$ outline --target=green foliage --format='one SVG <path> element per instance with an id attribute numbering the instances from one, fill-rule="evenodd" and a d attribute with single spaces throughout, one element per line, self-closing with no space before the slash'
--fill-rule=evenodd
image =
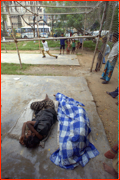
<path id="1" fill-rule="evenodd" d="M 89 41 L 84 41 L 83 46 L 84 47 L 88 49 L 89 50 L 93 50 L 91 51 L 95 50 L 95 48 L 96 44 L 91 40 Z"/>
<path id="2" fill-rule="evenodd" d="M 30 41 L 26 42 L 19 42 L 18 45 L 18 49 L 21 50 L 39 50 L 39 45 L 38 41 Z M 89 50 L 90 50 L 94 51 L 96 44 L 91 40 L 85 40 L 83 46 L 84 47 L 88 49 Z M 59 49 L 60 45 L 60 41 L 58 39 L 57 41 L 49 40 L 48 42 L 47 40 L 49 48 L 53 48 L 57 49 L 57 46 Z M 16 48 L 15 43 L 5 43 L 5 46 L 7 50 L 16 50 Z M 3 43 L 1 43 L 1 50 L 5 50 L 4 47 Z M 102 43 L 100 40 L 98 47 L 99 48 L 101 47 Z M 111 48 L 113 43 L 112 42 L 108 42 L 108 43 L 110 46 Z M 42 43 L 40 43 L 41 48 L 43 47 Z"/>
<path id="3" fill-rule="evenodd" d="M 60 37 L 62 32 L 63 33 L 65 34 L 65 29 L 59 28 L 55 28 L 55 32 L 57 35 L 57 37 Z"/>
<path id="4" fill-rule="evenodd" d="M 108 12 L 107 10 L 107 15 L 104 25 L 104 29 L 109 30 L 109 29 L 111 22 L 113 11 L 113 10 L 115 6 L 115 11 L 112 24 L 111 33 L 113 32 L 117 32 L 119 27 L 119 15 L 118 17 L 119 13 L 119 3 L 116 1 L 111 1 L 110 3 L 109 1 Z"/>
<path id="5" fill-rule="evenodd" d="M 113 46 L 113 42 L 109 42 L 107 43 L 110 47 L 111 50 Z"/>
<path id="6" fill-rule="evenodd" d="M 53 32 L 55 32 L 56 27 L 63 28 L 63 31 L 66 31 L 64 30 L 68 28 L 72 29 L 75 28 L 78 32 L 79 33 L 83 33 L 83 29 L 82 29 L 83 27 L 84 15 L 80 14 L 76 14 L 74 15 L 61 15 L 57 16 L 59 15 L 54 16 L 55 18 L 53 20 L 53 28 L 54 26 Z M 62 6 L 70 6 L 74 5 L 72 6 L 82 5 L 82 2 L 76 1 L 78 2 L 70 1 L 43 1 L 42 3 L 45 5 L 50 5 L 59 6 L 57 7 Z M 45 11 L 47 13 L 57 13 L 57 12 L 62 13 L 77 12 L 75 11 L 79 12 L 79 7 L 78 9 L 76 8 L 69 8 L 71 9 L 67 8 L 46 8 Z M 59 18 L 60 22 L 57 21 Z"/>
<path id="7" fill-rule="evenodd" d="M 82 33 L 83 35 L 83 27 L 84 29 L 83 24 L 83 15 L 81 14 L 77 14 L 73 15 L 67 15 L 67 27 L 70 28 L 75 28 L 76 29 L 78 33 Z"/>
<path id="8" fill-rule="evenodd" d="M 7 51 L 8 50 L 16 50 L 16 48 L 15 43 L 5 43 L 3 44 L 2 42 L 1 44 L 1 50 L 4 50 L 5 49 L 4 46 L 5 45 Z"/>
<path id="9" fill-rule="evenodd" d="M 94 21 L 96 22 L 92 25 L 90 30 L 92 31 L 99 30 L 100 26 L 100 23 L 98 21 Z"/>
<path id="10" fill-rule="evenodd" d="M 20 66 L 19 64 L 9 63 L 1 63 L 1 74 L 13 74 L 24 75 L 24 73 L 20 72 L 21 68 L 20 70 Z M 30 67 L 31 66 L 33 65 L 27 64 L 22 64 L 22 70 L 24 70 Z M 19 69 L 19 72 L 16 71 L 18 71 Z"/>
<path id="11" fill-rule="evenodd" d="M 18 42 L 18 49 L 21 50 L 39 50 L 39 45 L 38 41 L 33 42 L 35 41 L 25 41 L 27 42 L 23 41 L 22 42 Z M 16 50 L 16 46 L 14 42 L 12 43 L 6 43 L 2 44 L 4 43 L 1 43 L 1 50 L 5 50 L 4 45 L 5 44 L 6 50 Z M 59 41 L 48 40 L 50 41 L 46 41 L 48 42 L 48 46 L 51 47 L 59 47 L 60 45 L 60 41 L 58 40 Z M 43 47 L 43 46 L 40 40 L 40 46 Z"/>
<path id="12" fill-rule="evenodd" d="M 49 42 L 48 40 L 48 47 L 59 47 L 60 45 L 60 41 L 59 40 L 55 41 L 50 40 Z"/>
<path id="13" fill-rule="evenodd" d="M 114 32 L 118 31 L 119 25 L 119 15 L 118 17 L 119 13 L 119 8 L 118 4 L 119 6 L 118 2 L 115 9 L 115 12 L 112 25 L 112 32 Z"/>

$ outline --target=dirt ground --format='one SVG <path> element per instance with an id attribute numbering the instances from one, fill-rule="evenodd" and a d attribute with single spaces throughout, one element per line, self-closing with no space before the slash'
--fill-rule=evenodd
<path id="1" fill-rule="evenodd" d="M 46 65 L 39 65 L 36 67 L 31 67 L 23 73 L 31 75 L 54 76 L 73 76 L 77 77 L 79 76 L 83 76 L 87 79 L 88 86 L 92 94 L 95 101 L 97 110 L 100 118 L 103 123 L 108 140 L 111 147 L 118 142 L 118 106 L 114 103 L 118 102 L 118 97 L 114 98 L 113 98 L 105 92 L 107 91 L 111 92 L 114 91 L 118 86 L 118 64 L 116 64 L 112 77 L 109 83 L 107 84 L 102 84 L 102 80 L 100 78 L 105 66 L 103 63 L 101 71 L 97 72 L 97 73 L 93 71 L 93 72 L 90 73 L 90 69 L 92 62 L 93 56 L 93 52 L 88 51 L 84 50 L 86 51 L 81 52 L 83 51 L 78 52 L 77 56 L 79 61 L 80 66 L 76 66 Z M 59 51 L 51 51 L 52 54 L 59 54 Z M 95 64 L 94 62 L 93 70 L 95 69 L 96 59 L 95 60 Z M 34 53 L 39 53 L 39 51 L 34 51 Z M 107 62 L 107 58 L 106 56 L 106 60 Z M 97 54 L 96 57 L 97 59 Z"/>

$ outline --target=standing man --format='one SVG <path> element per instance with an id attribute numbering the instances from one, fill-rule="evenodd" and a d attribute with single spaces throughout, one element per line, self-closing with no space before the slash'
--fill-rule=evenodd
<path id="1" fill-rule="evenodd" d="M 46 51 L 48 55 L 49 54 L 51 56 L 55 57 L 57 60 L 58 56 L 57 56 L 50 54 L 49 49 L 47 42 L 48 41 L 42 40 L 43 48 L 45 49 L 42 49 L 43 58 L 45 58 L 46 57 L 44 51 Z"/>
<path id="2" fill-rule="evenodd" d="M 102 75 L 101 79 L 105 80 L 101 83 L 103 84 L 107 84 L 110 80 L 112 76 L 113 71 L 118 57 L 119 51 L 118 52 L 119 48 L 118 50 L 119 46 L 119 40 L 118 42 L 119 37 L 119 33 L 113 33 L 112 40 L 112 41 L 114 44 L 114 45 L 108 57 L 108 60 L 105 66 L 104 71 L 102 74 Z"/>
<path id="3" fill-rule="evenodd" d="M 61 54 L 61 49 L 63 49 L 63 53 L 64 55 L 65 43 L 66 39 L 60 39 L 60 56 Z M 63 37 L 63 33 L 62 32 L 61 37 Z"/>

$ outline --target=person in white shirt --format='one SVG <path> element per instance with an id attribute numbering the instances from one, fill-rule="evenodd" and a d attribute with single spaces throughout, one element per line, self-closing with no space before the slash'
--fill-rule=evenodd
<path id="1" fill-rule="evenodd" d="M 118 56 L 119 52 L 118 49 L 119 51 L 118 47 L 119 49 L 119 40 L 118 42 L 119 37 L 119 33 L 113 33 L 112 40 L 114 44 L 114 45 L 108 57 L 108 60 L 105 66 L 104 71 L 102 74 L 102 76 L 103 77 L 99 78 L 105 80 L 101 83 L 103 84 L 107 84 L 110 80 L 111 79 L 114 68 L 117 61 Z"/>
<path id="2" fill-rule="evenodd" d="M 43 58 L 45 58 L 46 57 L 44 51 L 46 51 L 48 55 L 49 54 L 51 56 L 55 57 L 57 60 L 58 56 L 57 56 L 50 54 L 49 49 L 47 42 L 48 41 L 42 40 L 43 48 L 45 49 L 42 49 Z"/>

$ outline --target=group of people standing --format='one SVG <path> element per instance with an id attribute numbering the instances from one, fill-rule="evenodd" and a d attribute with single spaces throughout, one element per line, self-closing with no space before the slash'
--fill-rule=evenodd
<path id="1" fill-rule="evenodd" d="M 101 79 L 105 81 L 101 82 L 104 84 L 107 84 L 110 80 L 112 76 L 115 65 L 117 61 L 118 56 L 118 52 L 119 42 L 118 43 L 119 34 L 117 33 L 113 33 L 112 40 L 112 41 L 114 44 L 111 51 L 110 52 L 110 47 L 107 43 L 106 45 L 107 39 L 107 37 L 104 37 L 102 40 L 103 43 L 100 50 L 97 51 L 99 51 L 98 55 L 97 60 L 95 71 L 100 71 L 103 62 L 104 65 L 105 63 L 105 57 L 108 53 L 109 54 L 107 63 L 106 64 L 103 72 L 102 75 Z M 69 41 L 71 40 L 64 39 L 60 39 L 60 54 L 61 56 L 61 51 L 63 48 L 63 53 L 64 55 L 65 45 L 65 40 L 67 44 L 66 52 L 67 50 L 67 54 L 70 54 L 71 47 L 72 45 L 72 53 L 74 54 L 76 49 L 77 49 L 81 48 L 82 44 L 82 42 L 80 38 L 80 42 L 76 43 L 78 44 L 76 46 L 75 40 Z M 45 58 L 46 57 L 44 51 L 45 51 L 51 56 L 55 57 L 57 60 L 58 56 L 52 55 L 49 51 L 49 50 L 48 46 L 47 41 L 43 40 L 42 42 L 44 49 L 42 50 L 43 58 Z M 63 33 L 62 32 L 61 37 L 63 37 Z M 105 51 L 105 56 L 104 53 L 104 49 Z"/>
<path id="2" fill-rule="evenodd" d="M 74 39 L 73 40 L 67 39 L 69 40 L 65 39 L 60 39 L 60 54 L 61 56 L 61 51 L 63 48 L 63 53 L 64 55 L 65 45 L 65 40 L 67 45 L 66 52 L 66 54 L 70 54 L 70 52 L 74 54 L 76 50 L 81 48 L 82 46 L 82 38 L 80 38 L 80 41 L 76 43 Z M 61 36 L 62 37 L 65 35 L 62 33 Z M 72 46 L 72 50 L 71 48 Z"/>
<path id="3" fill-rule="evenodd" d="M 66 51 L 66 54 L 70 54 L 70 51 L 74 54 L 76 50 L 81 48 L 82 46 L 82 41 L 83 41 L 81 37 L 80 40 L 80 41 L 76 43 L 75 40 L 60 39 L 60 54 L 58 55 L 61 55 L 61 51 L 63 48 L 63 53 L 64 55 L 65 47 L 65 40 L 67 45 Z M 47 57 L 45 56 L 45 52 L 51 56 L 56 58 L 57 60 L 58 56 L 52 55 L 49 51 L 49 49 L 47 41 L 43 40 L 42 39 L 43 49 L 42 50 L 43 58 Z M 64 37 L 64 35 L 62 32 L 61 37 Z M 72 46 L 72 50 L 71 48 Z"/>
<path id="4" fill-rule="evenodd" d="M 119 37 L 119 33 L 113 33 L 112 38 L 112 42 L 114 43 L 111 51 L 110 52 L 110 48 L 108 44 L 106 44 L 107 38 L 105 37 L 102 39 L 103 45 L 102 45 L 100 50 L 98 54 L 96 66 L 95 71 L 100 71 L 100 70 L 102 63 L 105 63 L 105 56 L 109 53 L 107 63 L 105 65 L 104 70 L 100 79 L 105 80 L 101 83 L 104 84 L 108 84 L 112 76 L 114 68 L 118 58 L 119 50 L 119 40 L 118 42 Z M 114 160 L 113 161 L 112 167 L 111 167 L 105 163 L 103 163 L 104 170 L 109 173 L 116 178 L 118 178 L 118 166 L 119 162 L 118 157 L 118 150 L 119 152 L 118 143 L 111 148 L 111 150 L 107 151 L 104 155 L 106 158 Z M 117 89 L 115 91 L 111 92 L 106 92 L 106 93 L 114 98 L 118 96 L 119 94 L 119 87 L 117 87 Z M 120 103 L 118 102 L 115 104 L 117 105 Z M 104 52 L 105 54 L 103 58 L 103 56 Z M 105 53 L 104 51 L 105 49 Z"/>
<path id="5" fill-rule="evenodd" d="M 102 45 L 100 50 L 98 54 L 96 66 L 95 71 L 97 71 L 95 72 L 100 71 L 102 64 L 103 63 L 105 63 L 105 58 L 104 56 L 106 56 L 108 54 L 109 54 L 108 59 L 103 72 L 102 75 L 103 76 L 99 79 L 105 80 L 101 83 L 103 84 L 107 84 L 110 80 L 112 76 L 114 68 L 118 58 L 119 50 L 118 51 L 119 45 L 119 40 L 118 42 L 119 37 L 119 33 L 113 33 L 112 40 L 112 41 L 114 44 L 111 51 L 110 52 L 110 48 L 108 44 L 106 44 L 107 38 L 108 37 L 105 37 L 102 39 L 103 45 Z M 104 48 L 105 50 L 105 55 L 103 56 L 104 52 Z"/>

